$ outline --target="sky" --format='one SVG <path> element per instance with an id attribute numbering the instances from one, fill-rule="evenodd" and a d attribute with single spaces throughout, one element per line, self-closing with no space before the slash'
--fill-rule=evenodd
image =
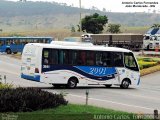
<path id="1" fill-rule="evenodd" d="M 81 5 L 84 8 L 92 8 L 92 6 L 96 7 L 101 10 L 103 10 L 104 7 L 107 10 L 105 11 L 114 12 L 145 12 L 150 13 L 155 12 L 160 14 L 160 0 L 81 0 Z M 79 2 L 80 0 L 26 0 L 29 1 L 37 1 L 52 2 L 54 1 L 60 3 L 67 3 L 67 5 L 72 5 L 76 7 L 79 7 Z M 10 1 L 20 1 L 18 0 L 7 0 Z"/>

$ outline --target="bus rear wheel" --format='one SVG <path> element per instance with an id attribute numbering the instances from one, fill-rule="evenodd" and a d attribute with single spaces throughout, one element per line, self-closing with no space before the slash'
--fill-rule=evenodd
<path id="1" fill-rule="evenodd" d="M 78 81 L 77 83 L 77 78 L 70 78 L 67 84 L 67 87 L 72 89 L 75 88 L 76 88 Z"/>
<path id="2" fill-rule="evenodd" d="M 124 89 L 127 89 L 129 87 L 130 83 L 131 82 L 127 79 L 124 79 L 121 84 L 120 87 Z"/>
<path id="3" fill-rule="evenodd" d="M 7 54 L 11 54 L 11 49 L 7 49 L 6 52 Z"/>

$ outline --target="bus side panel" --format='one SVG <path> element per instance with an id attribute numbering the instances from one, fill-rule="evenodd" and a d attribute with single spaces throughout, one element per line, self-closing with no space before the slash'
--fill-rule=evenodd
<path id="1" fill-rule="evenodd" d="M 136 71 L 131 70 L 126 68 L 117 68 L 118 72 L 117 80 L 119 85 L 120 85 L 123 80 L 127 78 L 131 80 L 131 85 L 138 85 L 139 83 L 140 77 L 140 73 Z"/>
<path id="2" fill-rule="evenodd" d="M 116 79 L 104 80 L 106 81 L 102 80 L 96 80 L 88 78 L 87 77 L 75 72 L 68 70 L 55 70 L 57 71 L 46 72 L 41 75 L 41 82 L 43 81 L 45 83 L 61 84 L 67 84 L 69 79 L 69 78 L 74 77 L 76 77 L 77 78 L 79 82 L 78 84 L 82 85 L 95 84 L 95 85 L 100 84 L 112 84 L 113 80 L 114 80 Z"/>
<path id="3" fill-rule="evenodd" d="M 43 65 L 42 72 L 42 76 L 41 81 L 48 83 L 63 84 L 67 84 L 69 79 L 72 77 L 76 77 L 78 80 L 79 84 L 112 84 L 113 81 L 115 81 L 115 76 L 116 72 L 115 68 L 97 67 L 91 66 L 93 67 L 87 66 L 68 66 L 52 65 Z"/>

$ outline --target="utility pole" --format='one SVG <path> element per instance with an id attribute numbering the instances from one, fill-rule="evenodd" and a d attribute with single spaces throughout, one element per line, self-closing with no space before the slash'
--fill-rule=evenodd
<path id="1" fill-rule="evenodd" d="M 82 31 L 82 27 L 81 16 L 81 0 L 79 0 L 79 4 L 80 12 L 80 33 Z"/>

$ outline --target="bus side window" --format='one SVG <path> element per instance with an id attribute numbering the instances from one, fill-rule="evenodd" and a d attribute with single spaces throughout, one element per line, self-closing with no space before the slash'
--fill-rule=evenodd
<path id="1" fill-rule="evenodd" d="M 69 51 L 69 64 L 72 65 L 77 65 L 78 55 L 78 51 L 75 50 L 71 51 L 73 50 Z"/>
<path id="2" fill-rule="evenodd" d="M 0 41 L 0 46 L 3 46 L 4 45 L 4 41 Z"/>
<path id="3" fill-rule="evenodd" d="M 122 53 L 120 53 L 114 52 L 113 55 L 113 65 L 116 67 L 124 67 L 123 62 L 123 57 Z"/>
<path id="4" fill-rule="evenodd" d="M 49 43 L 49 40 L 47 39 L 45 39 L 45 43 Z"/>
<path id="5" fill-rule="evenodd" d="M 63 62 L 64 59 L 63 56 L 64 58 L 63 53 L 63 52 L 64 51 L 60 50 L 59 55 L 59 63 L 62 64 L 63 64 L 64 60 Z"/>
<path id="6" fill-rule="evenodd" d="M 6 39 L 6 45 L 10 45 L 10 40 L 8 39 Z"/>
<path id="7" fill-rule="evenodd" d="M 96 52 L 96 65 L 97 65 L 101 66 L 102 64 L 102 53 L 98 52 Z"/>
<path id="8" fill-rule="evenodd" d="M 111 62 L 112 64 L 111 59 L 111 52 L 103 52 L 102 58 L 102 62 L 103 66 L 111 67 L 112 66 Z"/>
<path id="9" fill-rule="evenodd" d="M 44 49 L 43 52 L 43 64 L 48 65 L 49 63 L 49 49 Z"/>
<path id="10" fill-rule="evenodd" d="M 68 52 L 70 51 L 66 50 L 60 50 L 59 55 L 59 63 L 64 65 L 68 65 L 69 64 L 68 60 L 69 62 L 69 57 Z"/>
<path id="11" fill-rule="evenodd" d="M 86 64 L 89 65 L 94 65 L 94 57 L 95 59 L 94 52 L 92 51 L 87 51 L 86 54 L 86 59 L 87 57 Z"/>
<path id="12" fill-rule="evenodd" d="M 79 54 L 78 65 L 85 65 L 86 63 L 86 52 L 84 51 L 79 51 Z"/>
<path id="13" fill-rule="evenodd" d="M 58 64 L 58 50 L 54 49 L 52 49 L 51 52 L 50 57 L 49 55 L 50 59 L 50 64 Z"/>
<path id="14" fill-rule="evenodd" d="M 69 59 L 69 51 L 68 50 L 64 50 L 63 57 L 64 61 L 63 59 L 64 63 L 62 64 L 68 65 L 69 61 L 68 63 Z"/>

